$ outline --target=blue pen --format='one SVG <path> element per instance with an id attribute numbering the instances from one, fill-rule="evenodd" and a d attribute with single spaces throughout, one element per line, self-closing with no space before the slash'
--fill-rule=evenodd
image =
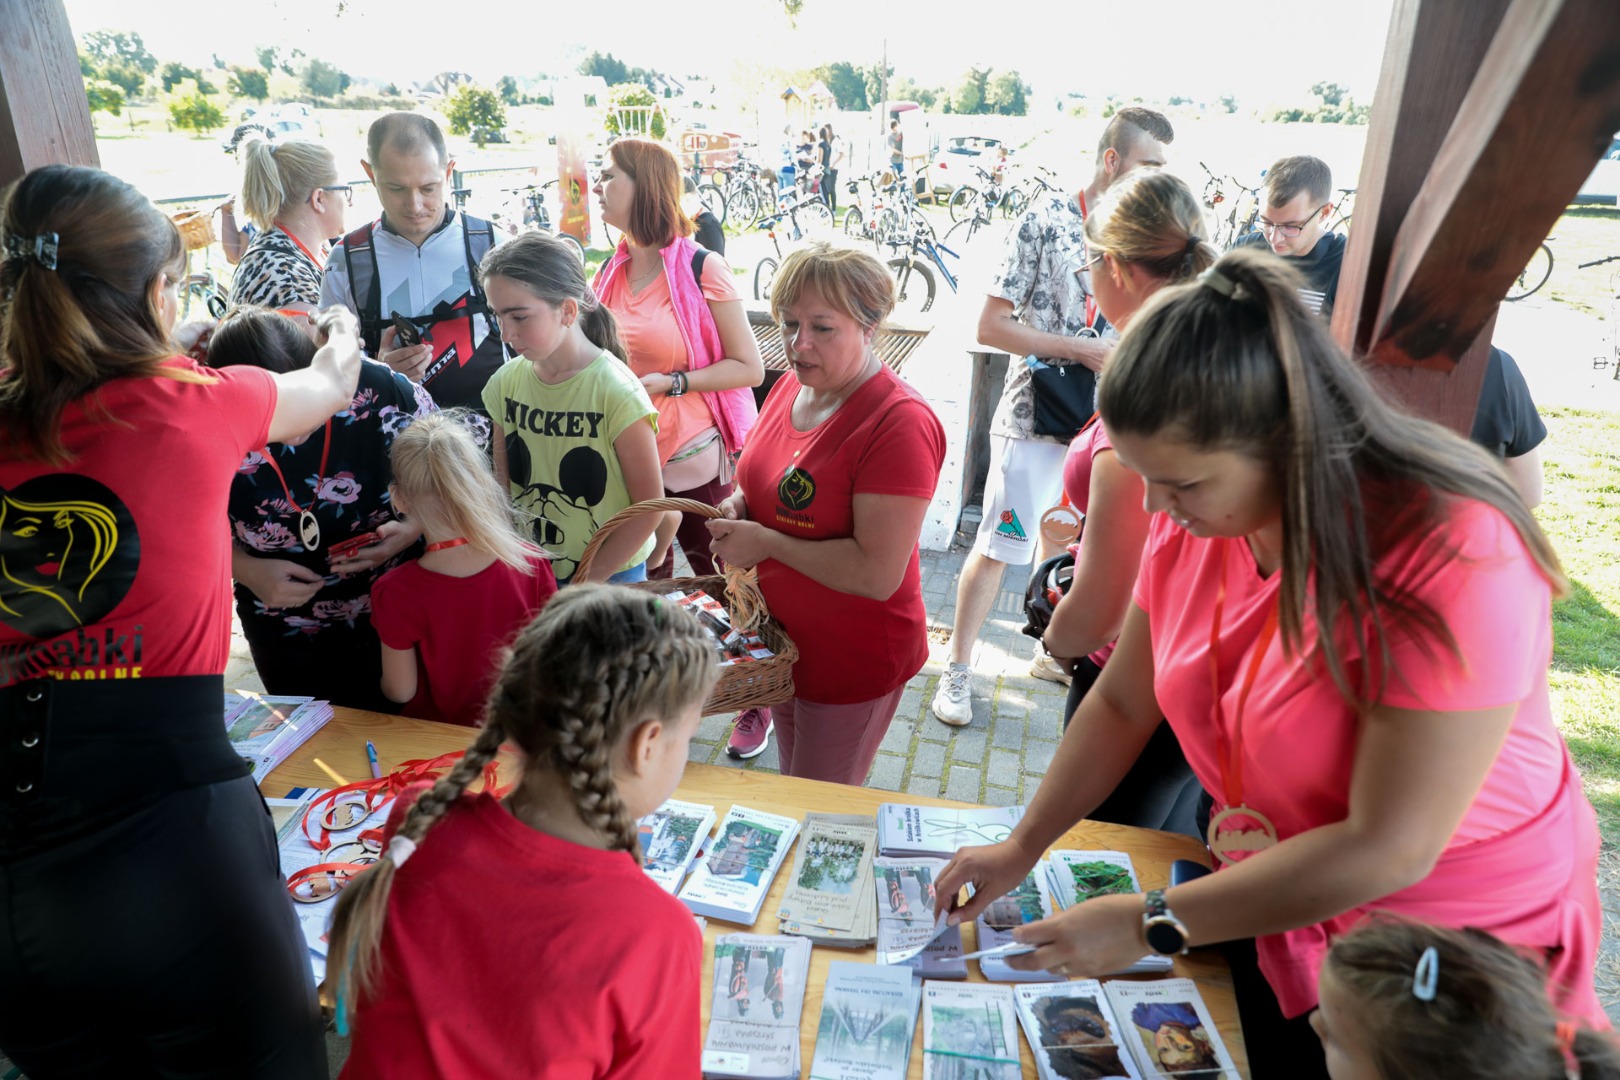
<path id="1" fill-rule="evenodd" d="M 365 745 L 367 757 L 370 765 L 371 774 L 374 779 L 381 779 L 383 775 L 380 766 L 376 750 L 372 742 L 368 740 Z"/>

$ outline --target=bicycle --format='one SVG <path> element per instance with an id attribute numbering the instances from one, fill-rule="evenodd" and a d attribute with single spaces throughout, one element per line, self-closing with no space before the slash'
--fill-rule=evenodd
<path id="1" fill-rule="evenodd" d="M 216 239 L 213 219 L 225 202 L 222 202 L 206 209 L 185 211 L 170 216 L 180 234 L 185 252 L 185 268 L 177 288 L 179 319 L 185 322 L 190 316 L 193 302 L 200 300 L 210 316 L 215 319 L 223 318 L 229 305 L 211 266 L 210 250 Z M 193 272 L 192 267 L 193 254 L 202 251 L 202 270 Z"/>
<path id="2" fill-rule="evenodd" d="M 887 174 L 879 172 L 846 181 L 846 190 L 850 198 L 850 204 L 842 213 L 842 227 L 845 234 L 854 239 L 871 239 L 875 233 L 878 218 L 885 208 L 883 179 Z M 863 199 L 860 189 L 863 184 L 868 188 L 868 197 Z"/>
<path id="3" fill-rule="evenodd" d="M 973 163 L 972 168 L 978 175 L 983 186 L 982 190 L 969 184 L 962 185 L 953 192 L 948 202 L 948 209 L 953 222 L 959 222 L 978 215 L 978 204 L 983 203 L 988 212 L 1001 207 L 1004 217 L 1011 217 L 1022 210 L 1022 197 L 1014 187 L 1006 186 L 993 172 Z"/>
<path id="4" fill-rule="evenodd" d="M 776 173 L 745 159 L 739 159 L 737 168 L 728 174 L 725 192 L 727 218 L 743 228 L 752 227 L 777 200 Z"/>
<path id="5" fill-rule="evenodd" d="M 558 184 L 558 180 L 551 179 L 537 185 L 533 184 L 500 190 L 509 197 L 505 205 L 510 206 L 514 196 L 521 210 L 516 214 L 498 211 L 490 216 L 492 221 L 503 224 L 509 234 L 515 235 L 520 232 L 537 231 L 547 232 L 564 242 L 583 264 L 585 260 L 584 247 L 578 239 L 555 228 L 545 200 L 545 190 Z"/>
<path id="6" fill-rule="evenodd" d="M 1535 251 L 1524 269 L 1520 271 L 1504 298 L 1508 303 L 1524 299 L 1532 295 L 1542 287 L 1550 277 L 1553 266 L 1553 256 L 1548 243 L 1557 238 L 1549 237 Z"/>
<path id="7" fill-rule="evenodd" d="M 1051 194 L 1064 194 L 1054 173 L 1043 166 L 1036 165 L 1029 176 L 1013 189 L 1017 196 L 1016 202 L 1009 204 L 1004 202 L 1003 207 L 1008 217 L 1020 216 L 1032 204 L 1033 200 Z"/>
<path id="8" fill-rule="evenodd" d="M 1247 186 L 1234 177 L 1221 178 L 1200 160 L 1200 167 L 1205 171 L 1207 179 L 1202 198 L 1205 207 L 1213 216 L 1212 243 L 1219 249 L 1226 249 L 1236 240 L 1252 231 L 1260 211 L 1260 188 Z M 1226 193 L 1226 184 L 1234 185 L 1239 194 L 1229 200 Z M 1224 202 L 1229 208 L 1224 220 L 1220 215 L 1220 207 Z"/>
<path id="9" fill-rule="evenodd" d="M 922 314 L 930 310 L 936 295 L 935 275 L 929 265 L 935 266 L 954 295 L 959 289 L 959 279 L 945 262 L 944 255 L 960 261 L 961 255 L 938 240 L 930 223 L 917 213 L 911 222 L 910 236 L 902 246 L 910 249 L 888 260 L 887 265 L 896 278 L 896 311 L 911 314 Z M 926 256 L 926 262 L 917 256 Z"/>
<path id="10" fill-rule="evenodd" d="M 806 236 L 806 230 L 800 223 L 798 216 L 801 212 L 814 219 L 817 228 L 831 229 L 832 213 L 818 196 L 813 195 L 789 205 L 770 217 L 759 222 L 757 228 L 765 229 L 775 251 L 775 257 L 765 256 L 756 265 L 754 277 L 754 300 L 759 301 L 768 300 L 771 286 L 783 255 L 777 228 L 786 219 L 790 227 L 789 241 L 796 241 Z"/>
<path id="11" fill-rule="evenodd" d="M 1593 357 L 1592 367 L 1597 370 L 1613 368 L 1613 380 L 1620 381 L 1620 270 L 1611 282 L 1616 294 L 1609 308 L 1608 321 L 1611 355 L 1607 357 L 1601 356 Z M 1577 269 L 1585 269 L 1620 261 L 1620 253 L 1579 265 Z"/>
<path id="12" fill-rule="evenodd" d="M 724 190 L 711 179 L 706 180 L 701 151 L 693 151 L 693 166 L 689 174 L 699 201 L 723 225 L 727 217 L 726 196 Z M 708 169 L 710 177 L 723 174 L 719 167 L 712 167 Z"/>
<path id="13" fill-rule="evenodd" d="M 1340 188 L 1339 193 L 1339 199 L 1334 206 L 1335 214 L 1334 220 L 1328 225 L 1326 231 L 1330 233 L 1339 233 L 1348 237 L 1350 229 L 1350 223 L 1354 207 L 1355 188 Z"/>
<path id="14" fill-rule="evenodd" d="M 959 232 L 963 232 L 962 243 L 970 242 L 980 229 L 990 224 L 992 203 L 987 199 L 974 200 L 973 214 L 958 220 L 946 233 L 942 241 L 947 243 Z"/>

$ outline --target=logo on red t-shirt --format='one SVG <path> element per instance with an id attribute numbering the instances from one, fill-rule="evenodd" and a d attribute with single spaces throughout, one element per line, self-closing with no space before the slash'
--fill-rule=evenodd
<path id="1" fill-rule="evenodd" d="M 811 505 L 815 498 L 816 486 L 813 477 L 804 469 L 795 466 L 789 468 L 778 486 L 778 497 L 783 506 L 793 511 L 802 511 Z"/>
<path id="2" fill-rule="evenodd" d="M 8 491 L 0 491 L 0 620 L 29 638 L 44 640 L 103 620 L 129 593 L 140 562 L 140 539 L 129 509 L 109 488 L 90 478 L 74 474 L 51 474 L 31 479 Z"/>

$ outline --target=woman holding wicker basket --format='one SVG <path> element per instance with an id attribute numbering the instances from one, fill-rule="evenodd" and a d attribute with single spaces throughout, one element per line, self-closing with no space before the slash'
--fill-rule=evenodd
<path id="1" fill-rule="evenodd" d="M 708 523 L 715 553 L 726 565 L 758 568 L 759 586 L 772 614 L 798 647 L 793 699 L 773 707 L 783 774 L 853 784 L 863 783 L 908 679 L 919 670 L 928 655 L 917 541 L 944 460 L 944 430 L 925 400 L 878 360 L 872 342 L 894 302 L 894 283 L 882 265 L 866 253 L 815 243 L 786 257 L 771 294 L 772 316 L 780 322 L 791 370 L 772 388 L 737 467 L 737 493 L 719 504 L 723 516 Z"/>

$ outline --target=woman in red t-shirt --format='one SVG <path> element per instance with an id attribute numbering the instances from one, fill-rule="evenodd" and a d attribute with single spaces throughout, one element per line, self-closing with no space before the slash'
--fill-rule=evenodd
<path id="1" fill-rule="evenodd" d="M 793 673 L 796 697 L 773 708 L 782 774 L 853 784 L 863 783 L 907 681 L 927 657 L 926 616 L 921 595 L 917 539 L 944 460 L 944 430 L 925 400 L 878 360 L 871 343 L 893 305 L 893 282 L 884 267 L 869 255 L 816 242 L 786 257 L 771 295 L 772 315 L 781 322 L 791 370 L 773 387 L 737 469 L 739 492 L 721 504 L 724 518 L 710 522 L 715 552 L 729 565 L 759 568 L 759 585 L 770 609 L 801 651 Z"/>
<path id="2" fill-rule="evenodd" d="M 0 1048 L 29 1075 L 115 1075 L 133 1072 L 229 1077 L 324 1076 L 325 1056 L 308 952 L 277 867 L 276 838 L 258 791 L 225 735 L 221 709 L 230 630 L 228 494 L 232 476 L 248 450 L 306 434 L 350 401 L 360 369 L 356 327 L 346 312 L 320 318 L 328 340 L 306 369 L 278 376 L 251 367 L 213 373 L 178 355 L 171 338 L 185 253 L 173 224 L 130 185 L 94 168 L 49 166 L 31 172 L 6 190 L 0 210 L 0 295 L 6 296 L 0 365 L 0 792 Z"/>
<path id="3" fill-rule="evenodd" d="M 954 917 L 969 918 L 1024 877 L 1039 854 L 1111 791 L 1158 724 L 1161 708 L 1210 797 L 1207 839 L 1221 868 L 1213 875 L 1141 896 L 1103 896 L 1015 933 L 1040 948 L 1013 964 L 1079 978 L 1123 969 L 1143 954 L 1227 941 L 1255 1076 L 1324 1077 L 1326 1066 L 1307 1019 L 1317 1000 L 1317 972 L 1329 945 L 1376 909 L 1449 926 L 1475 926 L 1546 957 L 1556 1007 L 1595 1026 L 1608 1027 L 1592 976 L 1602 921 L 1596 889 L 1597 821 L 1550 713 L 1551 598 L 1567 586 L 1555 554 L 1501 464 L 1476 445 L 1387 401 L 1299 299 L 1297 275 L 1268 252 L 1229 252 L 1194 284 L 1168 289 L 1135 319 L 1105 368 L 1098 402 L 1120 460 L 1143 477 L 1153 521 L 1126 624 L 1114 654 L 1071 722 L 1049 773 L 1008 842 L 959 852 L 938 883 L 943 898 L 971 880 L 979 891 Z"/>

